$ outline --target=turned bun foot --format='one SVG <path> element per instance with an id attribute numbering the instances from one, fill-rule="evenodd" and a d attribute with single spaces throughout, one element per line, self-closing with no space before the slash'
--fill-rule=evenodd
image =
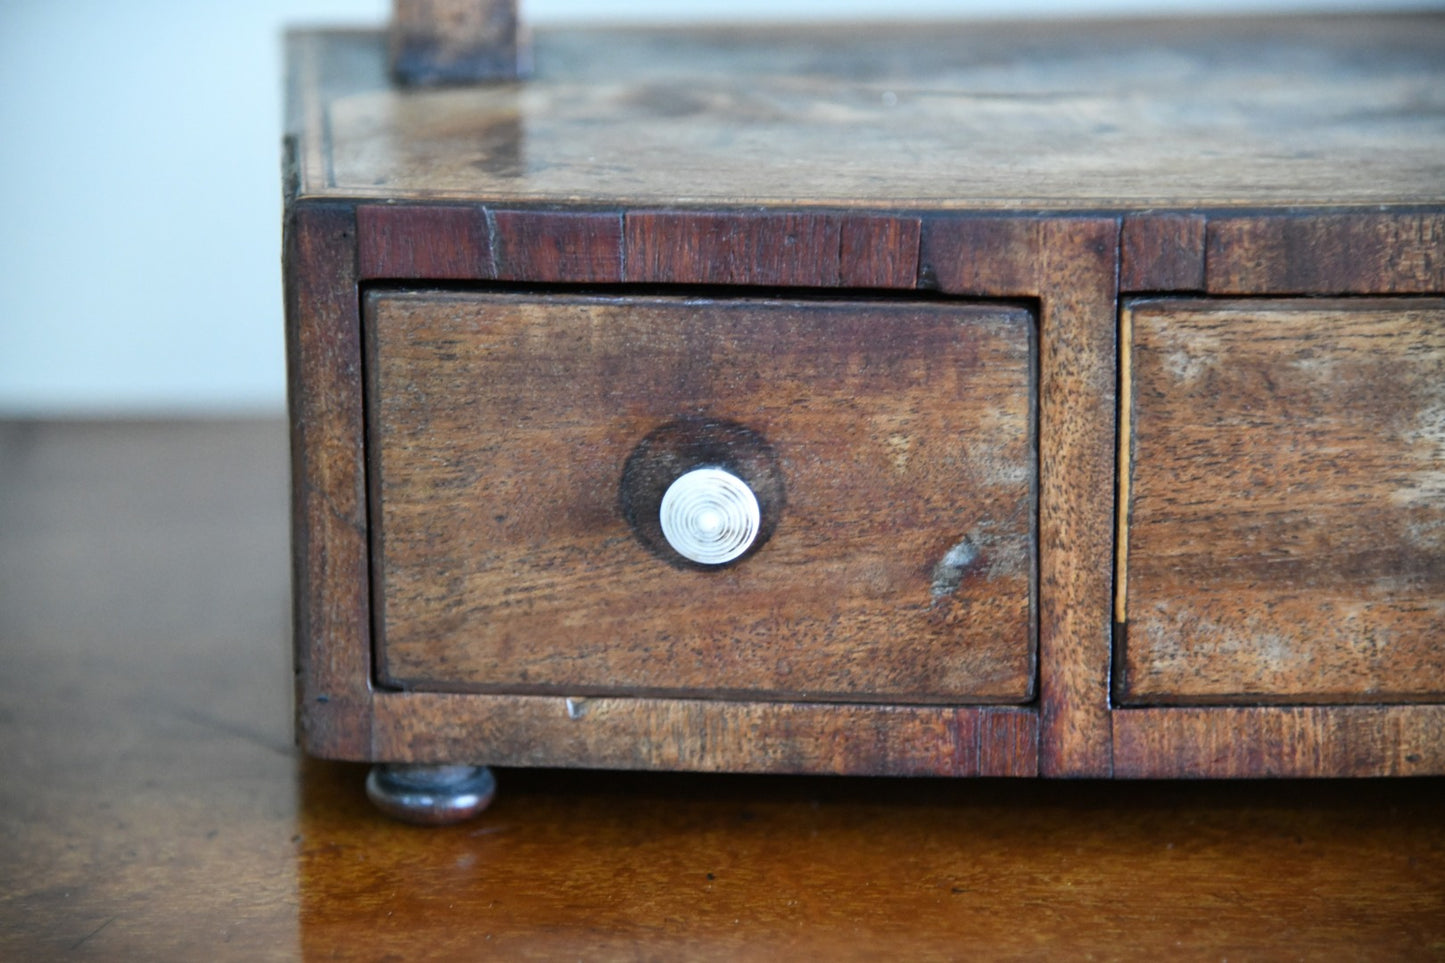
<path id="1" fill-rule="evenodd" d="M 366 781 L 367 795 L 382 812 L 396 819 L 413 824 L 431 826 L 448 825 L 469 819 L 486 809 L 495 794 L 496 782 L 491 770 L 486 766 L 378 764 L 372 767 Z"/>

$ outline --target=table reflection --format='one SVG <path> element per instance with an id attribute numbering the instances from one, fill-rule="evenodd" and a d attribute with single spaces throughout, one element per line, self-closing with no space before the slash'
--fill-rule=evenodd
<path id="1" fill-rule="evenodd" d="M 1080 954 L 1116 955 L 1123 946 L 1161 950 L 1203 944 L 1228 954 L 1277 945 L 1281 927 L 1316 918 L 1342 921 L 1313 951 L 1339 950 L 1333 939 L 1394 952 L 1426 951 L 1445 935 L 1445 885 L 1445 851 L 1439 782 L 1128 783 L 839 779 L 501 770 L 499 799 L 473 823 L 437 830 L 395 824 L 372 810 L 361 788 L 366 767 L 308 761 L 302 770 L 301 943 L 307 959 L 518 958 L 949 958 L 964 953 L 1028 957 L 1065 944 Z M 1349 860 L 1364 847 L 1375 853 L 1367 868 Z"/>

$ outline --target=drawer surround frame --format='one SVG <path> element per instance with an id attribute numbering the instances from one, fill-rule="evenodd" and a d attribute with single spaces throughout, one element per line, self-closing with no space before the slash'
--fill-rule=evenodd
<path id="1" fill-rule="evenodd" d="M 1445 773 L 1445 705 L 1118 708 L 1110 701 L 1115 503 L 1089 491 L 1115 491 L 1118 306 L 1123 294 L 1254 297 L 1445 294 L 1445 215 L 1438 206 L 1040 210 L 1022 214 L 985 210 L 632 208 L 558 210 L 540 205 L 407 201 L 389 205 L 306 187 L 293 164 L 286 222 L 288 357 L 292 402 L 299 731 L 304 746 L 316 755 L 363 760 L 451 762 L 480 753 L 478 762 L 756 771 L 1145 777 L 1362 776 Z M 915 713 L 844 706 L 779 707 L 772 718 L 749 717 L 749 704 L 442 695 L 377 691 L 371 682 L 364 426 L 360 412 L 359 294 L 366 282 L 507 281 L 572 284 L 659 283 L 683 284 L 853 290 L 932 290 L 955 296 L 1030 300 L 1038 305 L 1040 349 L 1039 692 L 1035 707 L 973 708 Z M 780 276 L 765 258 L 740 262 L 717 238 L 744 236 L 764 254 L 800 228 L 817 241 L 793 262 L 823 267 L 806 277 Z M 679 734 L 710 725 L 762 738 L 698 749 Z"/>

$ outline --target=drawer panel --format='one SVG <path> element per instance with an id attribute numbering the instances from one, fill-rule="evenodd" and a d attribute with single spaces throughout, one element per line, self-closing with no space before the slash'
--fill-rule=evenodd
<path id="1" fill-rule="evenodd" d="M 1034 317 L 1025 308 L 938 303 L 736 300 L 376 290 L 366 298 L 369 447 L 379 682 L 410 689 L 936 703 L 1025 702 L 1034 687 Z M 726 446 L 757 447 L 777 488 L 761 499 L 766 543 L 721 568 L 695 565 L 649 541 L 633 496 L 634 466 L 663 439 L 694 431 Z"/>
<path id="2" fill-rule="evenodd" d="M 1445 693 L 1445 301 L 1401 300 L 1223 302 L 1155 300 L 1132 303 L 1125 310 L 1129 450 L 1122 495 L 1129 521 L 1121 539 L 1120 612 L 1126 621 L 1116 685 L 1126 703 L 1305 703 L 1436 701 Z"/>

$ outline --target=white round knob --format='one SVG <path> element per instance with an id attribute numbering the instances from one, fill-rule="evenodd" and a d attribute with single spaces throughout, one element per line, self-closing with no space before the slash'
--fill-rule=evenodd
<path id="1" fill-rule="evenodd" d="M 734 560 L 746 552 L 758 536 L 761 519 L 760 507 L 756 496 L 743 480 L 723 469 L 712 467 L 693 469 L 677 478 L 666 491 L 660 504 L 660 522 L 663 533 L 671 547 L 684 557 L 701 564 L 721 564 Z"/>

